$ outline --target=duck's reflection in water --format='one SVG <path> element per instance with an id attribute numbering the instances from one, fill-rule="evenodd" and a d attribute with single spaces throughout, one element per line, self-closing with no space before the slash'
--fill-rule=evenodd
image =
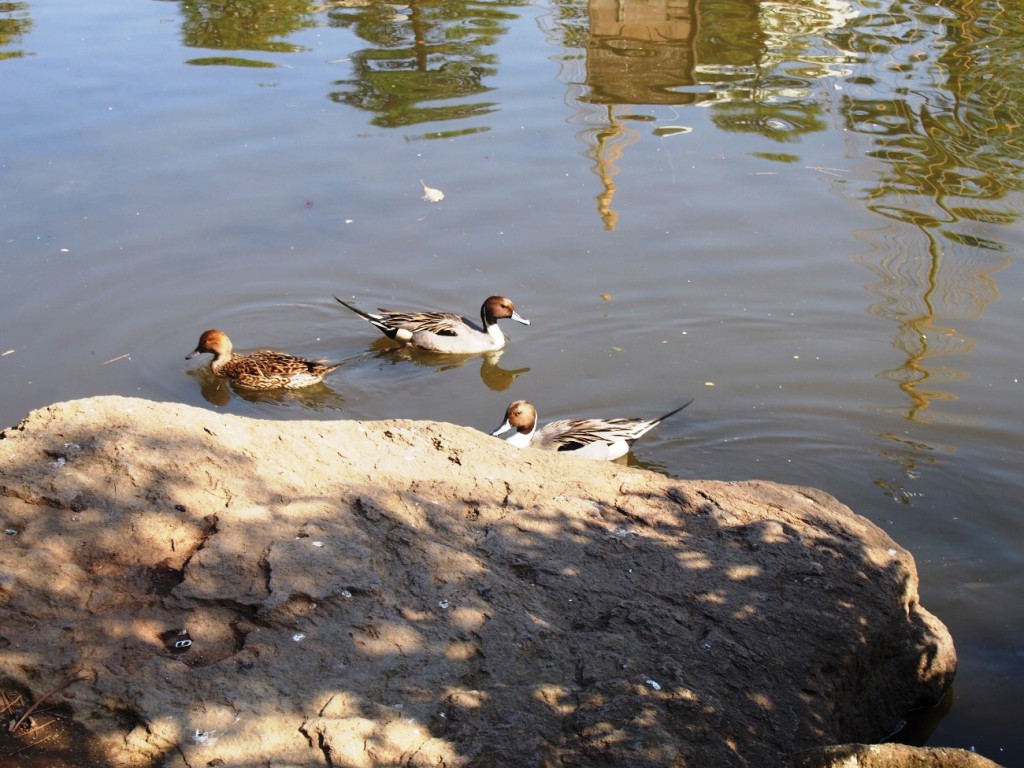
<path id="1" fill-rule="evenodd" d="M 291 405 L 296 403 L 301 407 L 318 412 L 339 410 L 343 408 L 344 399 L 340 394 L 324 383 L 320 383 L 299 389 L 252 390 L 233 386 L 225 379 L 214 375 L 208 366 L 186 370 L 189 376 L 198 381 L 203 398 L 214 406 L 221 407 L 228 405 L 233 394 L 252 403 L 282 405 Z"/>
<path id="2" fill-rule="evenodd" d="M 413 363 L 420 366 L 433 368 L 439 372 L 443 372 L 464 366 L 473 361 L 480 360 L 480 378 L 489 389 L 496 391 L 508 390 L 519 375 L 529 372 L 531 368 L 505 369 L 500 367 L 498 362 L 505 350 L 499 350 L 478 354 L 444 354 L 431 352 L 408 346 L 398 346 L 384 338 L 374 341 L 368 349 L 374 358 L 386 360 L 392 363 L 399 360 Z"/>

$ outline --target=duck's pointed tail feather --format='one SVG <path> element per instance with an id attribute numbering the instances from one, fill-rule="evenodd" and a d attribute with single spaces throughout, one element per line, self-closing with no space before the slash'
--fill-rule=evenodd
<path id="1" fill-rule="evenodd" d="M 339 303 L 366 320 L 376 327 L 389 338 L 395 341 L 400 329 L 389 324 L 379 316 L 367 312 L 357 307 L 353 304 L 345 301 L 334 295 L 334 297 Z"/>
<path id="2" fill-rule="evenodd" d="M 657 418 L 652 420 L 651 425 L 653 427 L 684 409 L 693 402 L 693 397 L 689 401 L 669 412 Z"/>

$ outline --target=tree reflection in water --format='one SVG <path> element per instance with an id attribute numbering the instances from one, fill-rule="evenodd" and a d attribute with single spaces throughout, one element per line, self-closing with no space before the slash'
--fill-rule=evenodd
<path id="1" fill-rule="evenodd" d="M 495 111 L 496 103 L 478 98 L 491 89 L 483 81 L 496 73 L 496 56 L 490 50 L 507 30 L 508 23 L 518 17 L 508 9 L 527 4 L 522 0 L 499 3 L 470 2 L 463 0 L 430 3 L 414 0 L 407 5 L 408 13 L 397 11 L 394 5 L 375 4 L 359 7 L 332 7 L 328 12 L 329 25 L 351 29 L 371 46 L 351 54 L 352 77 L 336 81 L 337 89 L 328 94 L 332 100 L 374 113 L 372 123 L 378 127 L 391 128 L 481 117 Z M 475 125 L 428 133 L 424 138 L 441 138 L 487 130 L 487 126 Z"/>
<path id="2" fill-rule="evenodd" d="M 0 7 L 0 60 L 23 57 L 28 54 L 20 48 L 22 38 L 32 30 L 32 22 L 29 16 L 29 7 L 27 2 L 1 2 Z"/>
<path id="3" fill-rule="evenodd" d="M 888 222 L 863 234 L 870 248 L 858 258 L 880 278 L 867 288 L 879 298 L 870 311 L 891 320 L 898 328 L 893 344 L 906 357 L 902 365 L 879 374 L 897 384 L 910 401 L 904 415 L 913 421 L 927 421 L 930 402 L 954 397 L 939 385 L 967 378 L 966 370 L 938 363 L 939 359 L 967 355 L 976 342 L 956 328 L 956 321 L 979 318 L 1000 293 L 992 276 L 1012 263 L 1006 244 L 1000 241 L 999 227 L 1016 222 L 1021 212 L 1008 206 L 1007 192 L 1022 189 L 1021 136 L 1024 50 L 1021 19 L 983 18 L 976 2 L 965 2 L 958 12 L 924 8 L 857 20 L 840 37 L 859 61 L 838 103 L 838 110 L 870 163 L 873 179 L 860 192 L 868 207 Z"/>
<path id="4" fill-rule="evenodd" d="M 301 46 L 287 42 L 287 38 L 300 30 L 317 26 L 314 4 L 308 0 L 170 0 L 178 4 L 182 17 L 182 42 L 186 47 L 223 51 L 254 51 L 272 53 L 289 53 L 303 50 Z M 217 56 L 197 58 L 187 62 L 195 65 L 226 64 L 238 66 L 275 66 L 273 62 L 254 60 L 250 58 Z"/>
<path id="5" fill-rule="evenodd" d="M 996 13 L 978 0 L 962 0 L 953 7 L 898 8 L 887 13 L 836 0 L 810 0 L 801 3 L 679 0 L 554 0 L 546 25 L 549 37 L 565 48 L 560 79 L 566 84 L 581 134 L 602 185 L 596 204 L 607 229 L 615 229 L 619 214 L 613 210 L 616 174 L 629 146 L 643 138 L 642 121 L 659 119 L 630 108 L 697 105 L 709 108 L 713 122 L 723 131 L 755 133 L 786 144 L 839 123 L 848 130 L 849 158 L 855 169 L 817 169 L 843 179 L 834 192 L 863 199 L 883 224 L 857 234 L 870 246 L 858 259 L 880 278 L 866 288 L 879 299 L 868 310 L 896 324 L 893 345 L 906 356 L 903 364 L 878 375 L 896 383 L 910 401 L 900 412 L 910 420 L 924 420 L 931 400 L 954 396 L 937 385 L 966 378 L 968 372 L 936 360 L 969 354 L 975 342 L 952 325 L 956 319 L 980 317 L 999 292 L 992 276 L 1012 262 L 998 229 L 1017 222 L 1021 213 L 1009 204 L 1006 192 L 1021 190 L 1024 149 L 1024 23 L 1017 14 Z M 799 153 L 758 154 L 779 162 L 799 162 Z M 660 139 L 664 125 L 651 130 Z"/>

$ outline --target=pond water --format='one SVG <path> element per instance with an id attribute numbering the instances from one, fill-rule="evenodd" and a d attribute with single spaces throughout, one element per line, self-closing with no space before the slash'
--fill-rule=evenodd
<path id="1" fill-rule="evenodd" d="M 0 3 L 0 425 L 51 402 L 102 394 L 134 395 L 267 419 L 428 418 L 492 430 L 511 399 L 532 399 L 544 420 L 580 415 L 655 416 L 694 396 L 695 403 L 639 442 L 629 460 L 676 477 L 773 480 L 822 488 L 881 526 L 917 557 L 923 603 L 950 627 L 961 659 L 957 679 L 943 706 L 915 720 L 902 736 L 912 742 L 972 748 L 1005 765 L 1024 765 L 1018 706 L 1024 698 L 1024 578 L 1021 525 L 1024 280 L 1018 255 L 1024 239 L 1024 7 L 1018 2 L 954 0 L 940 4 L 859 1 L 549 0 L 541 3 L 446 0 L 400 4 L 290 0 L 100 0 L 72 8 L 54 0 Z M 505 293 L 532 325 L 505 324 L 510 343 L 499 359 L 440 359 L 389 351 L 372 328 L 333 301 L 334 294 L 366 308 L 453 309 L 475 316 L 485 296 Z M 216 384 L 201 361 L 184 361 L 203 329 L 224 329 L 241 350 L 263 347 L 347 361 L 323 386 L 292 395 L 244 398 Z M 445 194 L 439 203 L 425 201 L 423 184 Z"/>

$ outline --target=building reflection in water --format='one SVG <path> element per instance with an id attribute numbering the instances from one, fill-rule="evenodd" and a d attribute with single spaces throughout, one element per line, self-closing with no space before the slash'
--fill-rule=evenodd
<path id="1" fill-rule="evenodd" d="M 588 3 L 589 35 L 586 45 L 586 101 L 593 104 L 684 104 L 694 102 L 694 96 L 673 89 L 692 86 L 695 57 L 694 41 L 698 25 L 696 0 L 592 0 Z"/>
<path id="2" fill-rule="evenodd" d="M 704 5 L 698 0 L 552 0 L 552 12 L 545 22 L 551 40 L 566 49 L 559 78 L 567 87 L 574 122 L 585 126 L 580 135 L 604 189 L 597 197 L 599 211 L 606 228 L 614 230 L 619 216 L 612 206 L 615 190 L 614 180 L 626 149 L 643 135 L 639 123 L 657 118 L 638 114 L 627 106 L 667 107 L 701 106 L 710 108 L 712 121 L 724 131 L 755 133 L 779 142 L 796 142 L 805 134 L 827 130 L 826 104 L 815 89 L 822 79 L 843 76 L 847 71 L 846 54 L 824 39 L 826 34 L 843 27 L 853 14 L 850 6 L 840 0 L 803 0 L 799 4 L 726 0 Z M 687 125 L 660 125 L 649 132 L 660 138 L 689 132 Z"/>
<path id="3" fill-rule="evenodd" d="M 574 24 L 571 2 L 561 4 L 555 9 L 556 18 L 552 32 L 566 44 L 583 48 L 584 58 L 564 57 L 562 78 L 569 88 L 572 105 L 576 111 L 572 122 L 586 126 L 579 135 L 594 163 L 593 169 L 603 185 L 597 197 L 598 211 L 607 229 L 614 230 L 619 216 L 613 207 L 616 188 L 613 180 L 625 150 L 640 138 L 640 132 L 629 123 L 652 119 L 620 110 L 625 105 L 681 105 L 693 103 L 700 97 L 688 89 L 694 85 L 695 42 L 698 25 L 698 0 L 589 0 L 586 7 L 586 28 Z M 576 41 L 575 31 L 585 31 L 584 39 Z"/>

